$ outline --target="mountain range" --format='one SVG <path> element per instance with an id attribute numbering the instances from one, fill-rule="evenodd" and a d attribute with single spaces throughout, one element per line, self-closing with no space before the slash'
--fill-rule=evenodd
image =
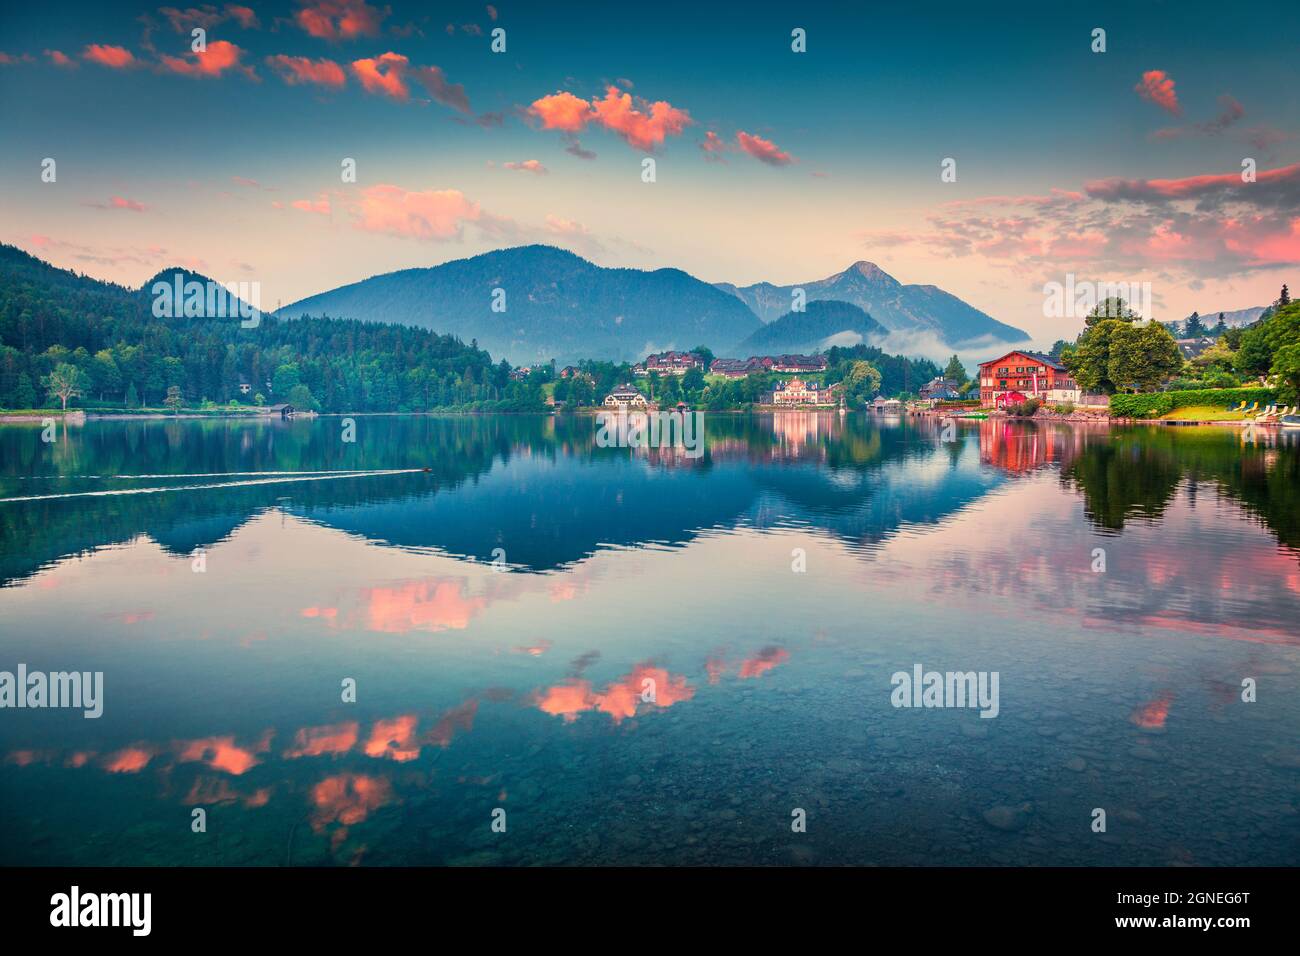
<path id="1" fill-rule="evenodd" d="M 287 318 L 325 315 L 413 325 L 455 335 L 517 365 L 555 358 L 563 362 L 589 358 L 634 361 L 661 349 L 736 344 L 762 325 L 743 302 L 675 268 L 650 271 L 603 268 L 568 251 L 539 244 L 500 250 L 428 268 L 409 269 L 370 278 L 284 306 L 278 314 Z"/>
<path id="2" fill-rule="evenodd" d="M 849 347 L 859 344 L 876 344 L 888 337 L 888 330 L 859 307 L 846 302 L 830 300 L 809 301 L 803 311 L 791 311 L 757 330 L 737 347 L 737 353 L 745 355 L 791 353 L 814 353 L 833 346 Z"/>
<path id="3" fill-rule="evenodd" d="M 401 323 L 455 335 L 517 365 L 554 358 L 564 363 L 582 358 L 635 361 L 654 351 L 708 346 L 718 355 L 744 355 L 749 348 L 777 349 L 776 342 L 857 342 L 889 333 L 926 333 L 949 347 L 978 342 L 1026 341 L 1028 334 L 1000 322 L 935 286 L 903 285 L 870 262 L 859 262 L 839 274 L 799 286 L 709 284 L 679 269 L 642 270 L 601 267 L 571 252 L 541 244 L 499 250 L 427 268 L 415 268 L 376 276 L 294 302 L 278 310 L 281 317 L 325 316 Z M 858 307 L 853 311 L 838 309 L 791 313 L 796 288 L 804 289 L 808 303 L 831 300 Z M 788 319 L 769 339 L 761 334 L 767 324 Z"/>
<path id="4" fill-rule="evenodd" d="M 802 289 L 807 301 L 836 300 L 858 306 L 890 332 L 908 333 L 929 332 L 942 341 L 954 347 L 980 342 L 1019 342 L 1030 338 L 1024 331 L 1000 322 L 956 297 L 933 285 L 904 285 L 872 262 L 858 261 L 840 273 L 796 285 L 778 286 L 764 282 L 744 287 L 722 283 L 718 287 L 744 301 L 761 321 L 770 322 L 789 311 L 796 290 Z"/>

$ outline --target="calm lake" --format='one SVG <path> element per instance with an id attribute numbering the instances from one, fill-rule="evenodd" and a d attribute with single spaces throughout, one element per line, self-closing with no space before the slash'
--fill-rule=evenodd
<path id="1" fill-rule="evenodd" d="M 940 425 L 853 412 L 706 417 L 704 450 L 599 448 L 592 418 L 356 417 L 355 442 L 343 441 L 342 420 L 89 422 L 43 444 L 39 425 L 0 425 L 0 670 L 103 672 L 102 717 L 70 709 L 0 709 L 0 863 L 73 865 L 986 864 L 1300 865 L 1300 436 L 1194 428 L 1115 428 L 999 422 L 963 423 L 946 442 Z M 896 707 L 893 674 L 926 671 L 998 674 L 996 718 L 972 706 Z M 194 833 L 192 810 L 202 807 L 207 830 Z"/>

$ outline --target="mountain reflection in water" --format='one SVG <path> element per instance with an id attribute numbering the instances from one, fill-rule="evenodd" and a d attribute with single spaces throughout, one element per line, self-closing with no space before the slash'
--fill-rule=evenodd
<path id="1" fill-rule="evenodd" d="M 1095 428 L 988 420 L 961 424 L 949 443 L 936 422 L 796 412 L 705 417 L 705 450 L 598 448 L 590 417 L 358 417 L 356 443 L 341 442 L 338 418 L 290 422 L 192 421 L 91 422 L 42 445 L 39 426 L 0 428 L 0 668 L 103 670 L 107 704 L 100 720 L 52 710 L 7 710 L 0 726 L 0 863 L 393 864 L 667 863 L 1152 864 L 1296 864 L 1300 702 L 1295 693 L 1300 592 L 1300 449 L 1293 436 L 1192 428 Z M 919 664 L 938 670 L 1000 671 L 1001 710 L 993 721 L 964 710 L 897 710 L 890 705 L 890 674 Z M 189 832 L 191 807 L 209 808 L 209 833 Z M 1092 834 L 1088 814 L 1107 806 L 1109 832 Z M 808 810 L 808 834 L 790 832 L 792 808 Z M 509 813 L 508 837 L 488 827 L 496 807 Z M 1258 682 L 1258 703 L 1241 702 L 1242 678 Z M 356 703 L 340 700 L 343 679 L 356 680 Z"/>

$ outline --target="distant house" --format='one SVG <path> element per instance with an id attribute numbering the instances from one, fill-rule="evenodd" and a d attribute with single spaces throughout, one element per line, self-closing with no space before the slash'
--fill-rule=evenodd
<path id="1" fill-rule="evenodd" d="M 793 378 L 787 381 L 779 383 L 771 394 L 771 404 L 779 406 L 804 406 L 833 405 L 836 400 L 832 388 L 819 386 L 814 383 L 808 383 L 798 378 Z"/>
<path id="2" fill-rule="evenodd" d="M 765 368 L 753 357 L 749 359 L 732 359 L 720 358 L 713 361 L 710 366 L 710 373 L 720 375 L 730 378 L 742 378 L 759 371 L 765 371 Z"/>
<path id="3" fill-rule="evenodd" d="M 1216 340 L 1207 336 L 1179 339 L 1176 340 L 1184 360 L 1189 361 L 1195 358 L 1214 345 Z"/>
<path id="4" fill-rule="evenodd" d="M 786 373 L 807 374 L 825 371 L 828 365 L 828 361 L 824 355 L 813 355 L 813 356 L 794 354 L 792 355 L 782 355 L 770 358 L 770 369 L 775 372 Z"/>
<path id="5" fill-rule="evenodd" d="M 751 356 L 746 359 L 715 359 L 710 368 L 710 372 L 730 378 L 740 378 L 760 372 L 772 372 L 803 375 L 824 372 L 829 365 L 825 356 L 789 355 L 779 356 Z"/>
<path id="6" fill-rule="evenodd" d="M 295 407 L 287 403 L 282 403 L 269 406 L 266 413 L 274 417 L 278 417 L 282 419 L 289 419 L 294 417 L 295 413 Z"/>
<path id="7" fill-rule="evenodd" d="M 1071 373 L 1058 361 L 1043 353 L 1020 350 L 1016 350 L 979 365 L 980 398 L 982 407 L 1001 407 L 1009 403 L 1018 403 L 1030 398 L 1053 402 L 1079 402 L 1081 392 Z"/>
<path id="8" fill-rule="evenodd" d="M 647 356 L 643 363 L 633 370 L 642 369 L 638 374 L 648 374 L 653 371 L 661 375 L 683 375 L 691 369 L 704 366 L 703 360 L 696 354 L 687 352 L 667 351 Z"/>
<path id="9" fill-rule="evenodd" d="M 563 368 L 560 373 L 560 379 L 567 379 L 575 376 L 581 374 L 581 371 L 578 367 L 569 365 Z"/>
<path id="10" fill-rule="evenodd" d="M 646 409 L 650 407 L 650 402 L 639 390 L 632 386 L 626 384 L 618 387 L 605 397 L 603 404 L 606 408 L 615 408 L 620 410 L 639 409 Z"/>
<path id="11" fill-rule="evenodd" d="M 919 397 L 923 400 L 952 400 L 960 397 L 960 383 L 955 379 L 940 376 L 933 379 L 918 390 Z"/>
<path id="12" fill-rule="evenodd" d="M 526 366 L 513 369 L 509 372 L 509 379 L 513 381 L 524 381 L 528 378 L 532 371 L 531 367 Z"/>
<path id="13" fill-rule="evenodd" d="M 251 384 L 244 382 L 240 382 L 238 387 L 239 391 L 242 395 L 248 395 L 251 391 Z"/>
<path id="14" fill-rule="evenodd" d="M 877 396 L 871 404 L 873 412 L 889 414 L 901 414 L 904 407 L 902 402 L 896 399 L 892 399 L 881 396 Z"/>

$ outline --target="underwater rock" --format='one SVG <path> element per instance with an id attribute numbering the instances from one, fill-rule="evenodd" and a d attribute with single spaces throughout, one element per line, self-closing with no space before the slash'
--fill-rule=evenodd
<path id="1" fill-rule="evenodd" d="M 1033 811 L 1033 805 L 1027 802 L 1017 806 L 996 806 L 984 811 L 983 816 L 985 822 L 996 829 L 1008 832 L 1019 831 L 1028 825 L 1029 818 Z"/>

